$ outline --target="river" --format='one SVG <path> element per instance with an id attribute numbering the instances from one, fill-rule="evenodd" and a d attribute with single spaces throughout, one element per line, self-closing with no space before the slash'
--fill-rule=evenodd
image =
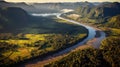
<path id="1" fill-rule="evenodd" d="M 21 65 L 18 67 L 41 67 L 45 64 L 49 63 L 50 62 L 56 58 L 57 58 L 63 55 L 68 53 L 73 50 L 79 47 L 80 47 L 89 41 L 93 39 L 95 39 L 91 42 L 90 42 L 93 47 L 95 48 L 99 48 L 100 44 L 100 43 L 105 37 L 105 33 L 102 31 L 96 28 L 83 24 L 76 21 L 75 21 L 68 19 L 63 18 L 59 15 L 61 15 L 61 13 L 57 13 L 47 14 L 49 13 L 43 14 L 35 14 L 35 13 L 31 15 L 36 16 L 41 16 L 45 17 L 54 15 L 55 16 L 60 19 L 65 20 L 72 23 L 83 26 L 88 29 L 89 32 L 88 37 L 81 42 L 78 42 L 80 43 L 73 45 L 75 46 L 70 47 L 59 52 L 51 55 L 44 58 L 44 60 L 42 60 L 39 58 L 37 58 L 32 61 L 28 61 L 28 62 Z M 96 38 L 95 36 L 96 34 L 96 31 L 99 31 L 100 35 L 101 36 Z"/>

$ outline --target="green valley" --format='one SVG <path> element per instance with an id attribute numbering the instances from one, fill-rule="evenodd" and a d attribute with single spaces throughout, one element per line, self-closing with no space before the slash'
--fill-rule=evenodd
<path id="1" fill-rule="evenodd" d="M 68 47 L 72 46 L 78 42 L 83 40 L 83 39 L 87 37 L 88 31 L 87 29 L 81 26 L 76 25 L 74 24 L 70 24 L 66 21 L 65 21 L 58 19 L 54 16 L 44 17 L 40 17 L 32 16 L 28 14 L 23 10 L 19 8 L 13 7 L 8 7 L 4 8 L 2 7 L 0 11 L 0 21 L 1 26 L 0 33 L 0 62 L 0 66 L 7 66 L 15 64 L 21 61 L 21 62 L 26 60 L 40 56 L 41 57 L 46 56 L 59 51 Z"/>
<path id="2" fill-rule="evenodd" d="M 62 15 L 62 17 L 74 20 L 79 22 L 82 23 L 93 26 L 94 27 L 96 27 L 104 31 L 105 32 L 107 37 L 101 42 L 101 45 L 99 49 L 95 49 L 91 47 L 86 49 L 83 49 L 72 52 L 66 56 L 59 60 L 48 64 L 48 65 L 43 66 L 46 67 L 119 67 L 120 65 L 120 57 L 119 59 L 120 53 L 120 49 L 119 51 L 120 45 L 120 30 L 119 26 L 120 22 L 120 3 L 115 2 L 113 3 L 103 3 L 99 5 L 91 7 L 92 6 L 82 6 L 74 11 L 72 12 L 66 13 Z"/>
<path id="3" fill-rule="evenodd" d="M 64 3 L 11 3 L 1 1 L 0 4 L 0 67 L 31 67 L 33 66 L 38 67 L 42 66 L 47 67 L 120 67 L 120 49 L 119 51 L 120 45 L 120 3 L 118 2 L 92 2 L 84 1 L 86 2 Z M 61 14 L 53 15 L 48 15 L 47 17 L 46 15 L 50 13 L 59 13 Z M 62 12 L 62 10 L 66 10 L 67 11 L 72 10 L 69 12 Z M 40 14 L 44 14 L 45 16 L 36 16 L 39 15 Z M 37 14 L 35 17 L 35 15 L 32 14 Z"/>

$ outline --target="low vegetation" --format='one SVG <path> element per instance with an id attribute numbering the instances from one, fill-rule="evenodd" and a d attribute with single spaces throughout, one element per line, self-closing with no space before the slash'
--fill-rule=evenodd
<path id="1" fill-rule="evenodd" d="M 119 28 L 120 30 L 120 14 L 116 16 L 114 16 L 108 20 L 108 23 L 106 23 L 106 26 L 114 28 Z"/>
<path id="2" fill-rule="evenodd" d="M 119 42 L 120 38 L 118 37 L 109 37 L 107 38 L 103 41 L 101 46 L 100 49 L 88 48 L 89 49 L 80 50 L 70 53 L 69 55 L 65 57 L 60 60 L 47 65 L 44 67 L 74 67 L 72 66 L 79 67 L 87 67 L 85 66 L 92 67 L 119 67 L 120 65 L 120 61 L 119 63 L 120 59 L 119 57 L 120 53 L 119 49 L 120 45 L 119 45 L 120 43 Z"/>
<path id="3" fill-rule="evenodd" d="M 0 25 L 1 23 L 0 33 L 0 66 L 3 67 L 13 65 L 21 61 L 25 61 L 29 59 L 34 58 L 40 56 L 38 57 L 43 57 L 51 54 L 66 48 L 74 45 L 78 42 L 83 40 L 83 39 L 87 37 L 88 30 L 85 28 L 84 27 L 73 24 L 70 24 L 66 21 L 58 19 L 57 18 L 53 16 L 47 17 L 34 17 L 27 14 L 24 10 L 17 8 L 5 7 L 7 8 L 0 8 L 1 13 L 0 14 Z M 22 16 L 17 13 L 17 11 L 21 11 L 23 15 Z M 26 19 L 27 20 L 20 20 L 22 19 L 21 17 L 25 17 Z M 5 17 L 7 19 L 9 20 L 7 21 L 6 21 L 3 19 L 1 19 Z M 15 20 L 13 20 L 14 17 L 18 18 Z M 11 12 L 14 10 L 15 13 Z M 3 25 L 1 22 L 5 22 L 4 23 Z M 11 18 L 11 14 L 13 14 L 12 16 Z M 19 19 L 20 21 L 16 20 Z M 19 17 L 16 17 L 18 15 Z M 10 11 L 10 15 L 9 13 Z M 18 14 L 15 14 L 16 13 Z"/>

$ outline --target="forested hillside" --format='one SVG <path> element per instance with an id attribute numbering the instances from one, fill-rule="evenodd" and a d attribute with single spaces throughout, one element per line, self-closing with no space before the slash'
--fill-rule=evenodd
<path id="1" fill-rule="evenodd" d="M 120 28 L 120 14 L 116 16 L 111 17 L 113 18 L 108 19 L 107 23 L 108 22 L 107 24 L 106 22 L 106 26 L 114 28 Z"/>
<path id="2" fill-rule="evenodd" d="M 88 6 L 90 5 L 86 6 L 81 6 L 74 11 L 75 12 L 67 13 L 68 15 L 71 14 L 76 14 L 81 15 L 75 20 L 77 20 L 79 21 L 83 19 L 83 21 L 86 20 L 88 20 L 88 22 L 101 23 L 105 23 L 107 20 L 108 19 L 112 17 L 112 16 L 116 16 L 116 15 L 120 14 L 120 3 L 116 2 L 112 3 L 103 3 L 99 5 L 95 6 Z M 96 21 L 91 21 L 91 19 L 94 20 Z"/>
<path id="3" fill-rule="evenodd" d="M 12 27 L 16 25 L 20 25 L 24 23 L 24 24 L 28 22 L 28 15 L 23 9 L 15 7 L 0 7 L 0 28 L 1 26 L 0 30 L 2 28 L 8 27 Z"/>

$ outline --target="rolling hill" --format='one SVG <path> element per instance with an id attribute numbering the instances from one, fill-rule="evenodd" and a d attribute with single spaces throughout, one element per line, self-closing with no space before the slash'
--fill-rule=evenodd
<path id="1" fill-rule="evenodd" d="M 28 21 L 28 13 L 22 9 L 17 7 L 0 7 L 0 21 L 1 29 L 3 26 L 3 28 L 8 27 L 12 27 L 16 25 L 20 25 L 21 24 L 29 22 Z M 6 27 L 4 27 L 4 26 L 5 26 Z"/>
<path id="2" fill-rule="evenodd" d="M 77 18 L 77 20 L 81 20 L 79 19 L 84 18 L 96 20 L 95 24 L 96 23 L 105 23 L 107 20 L 108 19 L 119 14 L 120 14 L 120 3 L 116 2 L 112 3 L 107 2 L 100 4 L 96 6 L 91 6 L 93 7 L 89 6 L 81 6 L 74 11 L 75 12 L 68 13 L 68 15 L 71 14 L 77 14 L 81 16 Z"/>

